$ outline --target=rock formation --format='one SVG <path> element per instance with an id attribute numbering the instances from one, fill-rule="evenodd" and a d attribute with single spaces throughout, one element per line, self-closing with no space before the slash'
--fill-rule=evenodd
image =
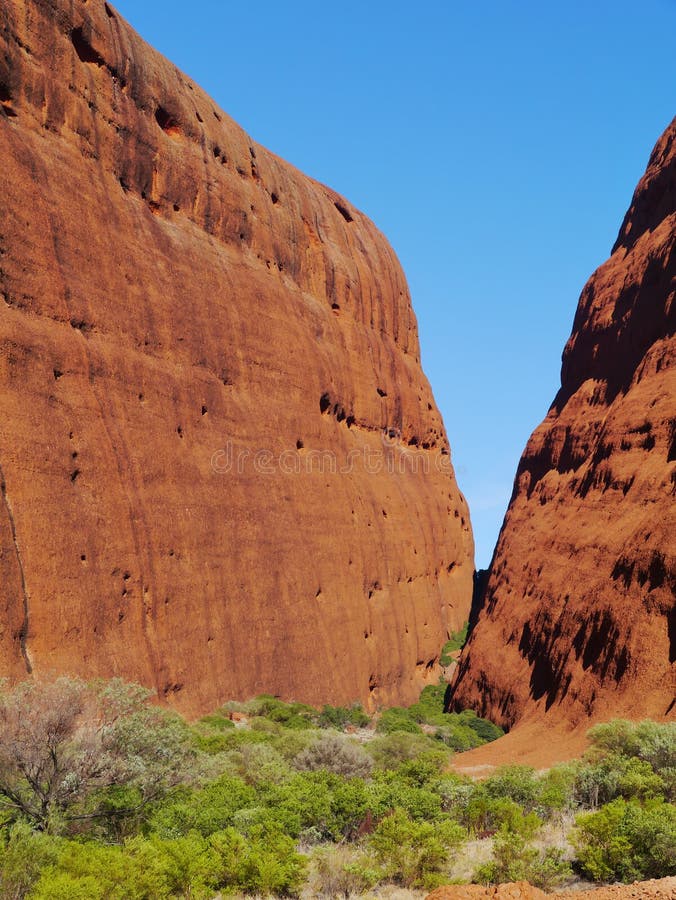
<path id="1" fill-rule="evenodd" d="M 464 651 L 448 701 L 453 708 L 470 706 L 507 727 L 531 719 L 565 723 L 567 727 L 620 715 L 633 717 L 674 715 L 676 643 L 676 201 L 676 119 L 657 143 L 608 261 L 595 272 L 582 292 L 571 335 L 563 355 L 561 387 L 544 422 L 534 432 L 519 463 L 513 494 L 495 552 L 477 624 Z"/>
<path id="2" fill-rule="evenodd" d="M 137 679 L 189 714 L 207 710 L 226 698 L 267 691 L 312 702 L 410 702 L 433 671 L 443 641 L 466 620 L 471 596 L 473 548 L 467 507 L 455 483 L 444 427 L 420 365 L 416 325 L 404 276 L 389 245 L 371 222 L 343 198 L 258 146 L 188 78 L 146 45 L 104 0 L 5 0 L 0 7 L 0 580 L 2 601 L 0 674 L 16 678 L 65 673 Z"/>

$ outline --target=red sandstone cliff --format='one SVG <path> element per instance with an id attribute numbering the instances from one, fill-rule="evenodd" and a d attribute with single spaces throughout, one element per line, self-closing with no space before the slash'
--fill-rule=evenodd
<path id="1" fill-rule="evenodd" d="M 545 420 L 532 435 L 517 470 L 514 491 L 495 552 L 478 623 L 464 652 L 450 696 L 451 707 L 471 707 L 507 726 L 534 718 L 572 726 L 619 715 L 633 717 L 674 715 L 676 635 L 676 119 L 656 145 L 609 260 L 594 273 L 582 292 L 572 332 L 563 355 L 562 386 Z"/>
<path id="2" fill-rule="evenodd" d="M 104 0 L 1 0 L 0 5 L 0 501 L 1 675 L 68 673 L 136 678 L 188 712 L 202 712 L 228 697 L 271 691 L 309 701 L 410 701 L 429 677 L 446 634 L 467 619 L 474 553 L 467 509 L 454 479 L 444 428 L 420 365 L 416 325 L 405 280 L 392 250 L 373 224 L 341 197 L 258 146 L 189 79 L 145 44 Z"/>

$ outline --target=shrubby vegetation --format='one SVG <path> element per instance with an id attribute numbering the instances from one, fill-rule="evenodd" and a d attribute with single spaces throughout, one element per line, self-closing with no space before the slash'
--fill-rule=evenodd
<path id="1" fill-rule="evenodd" d="M 332 897 L 360 895 L 383 883 L 429 888 L 452 877 L 454 863 L 471 840 L 491 847 L 490 861 L 475 867 L 474 879 L 483 883 L 524 878 L 549 889 L 578 875 L 593 880 L 630 880 L 676 873 L 676 816 L 675 811 L 676 725 L 617 721 L 591 730 L 591 748 L 583 759 L 539 774 L 525 766 L 502 767 L 480 782 L 451 771 L 452 750 L 474 747 L 501 734 L 495 726 L 469 713 L 443 714 L 443 685 L 427 687 L 413 707 L 386 710 L 371 720 L 359 706 L 313 708 L 267 696 L 225 706 L 192 725 L 150 704 L 147 691 L 115 681 L 91 684 L 61 678 L 51 685 L 26 684 L 0 690 L 0 897 L 35 900 L 167 900 L 237 894 Z"/>

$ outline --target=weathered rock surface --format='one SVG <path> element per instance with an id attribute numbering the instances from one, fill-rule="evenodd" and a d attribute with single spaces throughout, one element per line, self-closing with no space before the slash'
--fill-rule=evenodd
<path id="1" fill-rule="evenodd" d="M 65 673 L 136 678 L 190 714 L 205 710 L 226 698 L 268 691 L 312 702 L 411 701 L 433 670 L 445 636 L 466 621 L 471 594 L 473 548 L 467 508 L 454 479 L 444 427 L 420 365 L 416 324 L 405 279 L 390 246 L 369 220 L 333 191 L 311 180 L 255 143 L 185 76 L 145 44 L 104 0 L 3 0 L 0 9 L 0 462 L 1 675 Z"/>
<path id="2" fill-rule="evenodd" d="M 585 890 L 572 890 L 547 894 L 525 882 L 517 882 L 486 887 L 478 885 L 451 885 L 438 888 L 428 895 L 426 900 L 540 900 L 548 895 L 571 900 L 672 900 L 676 895 L 676 877 L 670 877 L 629 884 L 618 884 Z"/>
<path id="3" fill-rule="evenodd" d="M 634 717 L 674 715 L 676 643 L 676 252 L 676 119 L 656 145 L 609 260 L 594 273 L 582 292 L 571 336 L 563 353 L 562 386 L 544 422 L 534 431 L 519 465 L 512 497 L 495 552 L 478 622 L 464 651 L 450 695 L 451 707 L 471 707 L 508 727 L 529 719 L 574 727 L 619 715 Z"/>

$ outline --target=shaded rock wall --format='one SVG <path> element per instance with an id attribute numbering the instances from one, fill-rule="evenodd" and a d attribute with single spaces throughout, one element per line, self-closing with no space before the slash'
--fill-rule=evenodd
<path id="1" fill-rule="evenodd" d="M 471 596 L 473 547 L 467 508 L 454 479 L 444 427 L 421 369 L 416 324 L 406 283 L 393 251 L 371 222 L 344 199 L 258 146 L 189 79 L 145 44 L 104 0 L 3 0 L 0 9 L 0 504 L 1 674 L 19 677 L 63 672 L 136 678 L 188 713 L 202 712 L 227 698 L 269 691 L 313 702 L 409 702 L 435 673 L 435 660 L 447 634 L 466 621 Z"/>
<path id="2" fill-rule="evenodd" d="M 513 493 L 494 556 L 479 621 L 464 652 L 448 700 L 452 708 L 471 706 L 505 726 L 549 713 L 571 725 L 618 715 L 636 717 L 674 715 L 676 643 L 676 167 L 676 119 L 659 140 L 633 198 L 610 259 L 595 272 L 582 292 L 571 335 L 563 355 L 561 388 L 544 422 L 533 432 L 519 465 Z"/>

